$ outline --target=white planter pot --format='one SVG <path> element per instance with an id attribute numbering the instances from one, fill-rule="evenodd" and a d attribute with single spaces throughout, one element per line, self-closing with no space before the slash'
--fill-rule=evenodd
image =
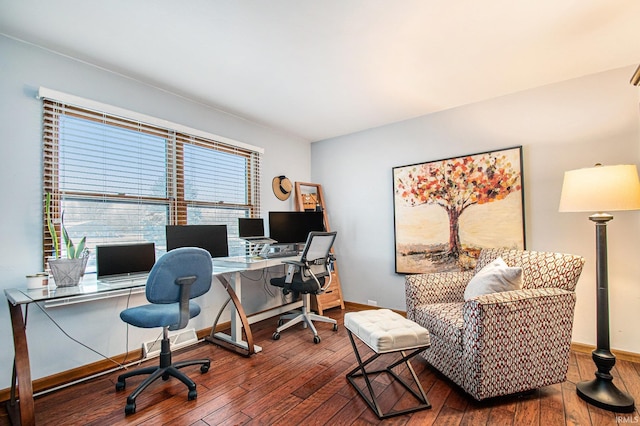
<path id="1" fill-rule="evenodd" d="M 58 259 L 50 260 L 49 264 L 55 283 L 57 287 L 69 287 L 78 285 L 80 280 L 84 274 L 85 269 L 88 257 L 81 257 L 83 258 L 65 259 Z"/>

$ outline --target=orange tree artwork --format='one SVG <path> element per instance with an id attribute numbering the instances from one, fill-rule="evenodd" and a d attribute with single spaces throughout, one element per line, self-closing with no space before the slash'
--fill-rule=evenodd
<path id="1" fill-rule="evenodd" d="M 395 183 L 396 196 L 411 206 L 430 204 L 438 206 L 445 210 L 449 220 L 449 235 L 448 248 L 443 255 L 451 260 L 456 259 L 460 256 L 462 247 L 460 242 L 459 223 L 460 217 L 470 206 L 491 203 L 503 199 L 511 193 L 521 190 L 521 173 L 508 157 L 498 152 L 491 152 L 483 154 L 467 156 L 445 160 L 419 164 L 409 168 L 402 176 L 398 176 Z"/>

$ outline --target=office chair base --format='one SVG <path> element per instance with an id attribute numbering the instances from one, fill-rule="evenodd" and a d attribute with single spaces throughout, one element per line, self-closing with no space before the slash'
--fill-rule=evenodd
<path id="1" fill-rule="evenodd" d="M 278 321 L 279 326 L 273 334 L 272 337 L 273 340 L 279 340 L 281 332 L 297 324 L 302 323 L 306 327 L 310 328 L 314 336 L 313 340 L 317 345 L 321 340 L 313 323 L 313 321 L 324 322 L 333 324 L 333 331 L 338 331 L 337 321 L 334 319 L 308 312 L 306 306 L 303 306 L 302 312 L 294 314 L 286 314 L 280 317 Z M 289 321 L 283 323 L 283 319 L 289 319 Z"/>
<path id="2" fill-rule="evenodd" d="M 136 410 L 136 406 L 135 401 L 141 392 L 158 379 L 167 380 L 171 377 L 175 377 L 186 385 L 188 389 L 188 401 L 197 398 L 196 384 L 184 373 L 179 370 L 184 367 L 194 365 L 200 365 L 200 372 L 205 373 L 209 371 L 210 363 L 210 359 L 199 359 L 179 362 L 166 366 L 161 365 L 152 367 L 147 367 L 121 374 L 118 378 L 115 387 L 117 392 L 126 389 L 126 379 L 138 375 L 149 375 L 127 398 L 127 403 L 125 407 L 125 414 L 133 414 Z"/>

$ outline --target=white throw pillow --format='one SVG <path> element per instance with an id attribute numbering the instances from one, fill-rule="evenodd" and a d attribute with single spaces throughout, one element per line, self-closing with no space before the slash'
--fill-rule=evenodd
<path id="1" fill-rule="evenodd" d="M 511 267 L 507 266 L 503 259 L 499 257 L 481 269 L 470 281 L 465 289 L 464 296 L 464 301 L 486 294 L 521 289 L 522 287 L 522 268 L 518 267 Z"/>

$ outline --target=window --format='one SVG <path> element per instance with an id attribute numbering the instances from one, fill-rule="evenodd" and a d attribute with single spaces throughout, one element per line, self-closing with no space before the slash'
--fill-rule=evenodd
<path id="1" fill-rule="evenodd" d="M 113 113 L 50 98 L 40 90 L 43 101 L 43 179 L 43 199 L 48 192 L 52 194 L 52 215 L 59 232 L 61 220 L 74 243 L 86 235 L 88 249 L 95 254 L 95 245 L 154 241 L 159 252 L 166 250 L 165 225 L 208 224 L 227 224 L 230 255 L 245 254 L 245 245 L 238 239 L 237 218 L 260 216 L 260 166 L 261 150 L 240 143 L 236 146 L 226 140 L 178 125 L 159 125 Z M 44 261 L 53 254 L 53 245 L 44 214 L 43 229 Z"/>

